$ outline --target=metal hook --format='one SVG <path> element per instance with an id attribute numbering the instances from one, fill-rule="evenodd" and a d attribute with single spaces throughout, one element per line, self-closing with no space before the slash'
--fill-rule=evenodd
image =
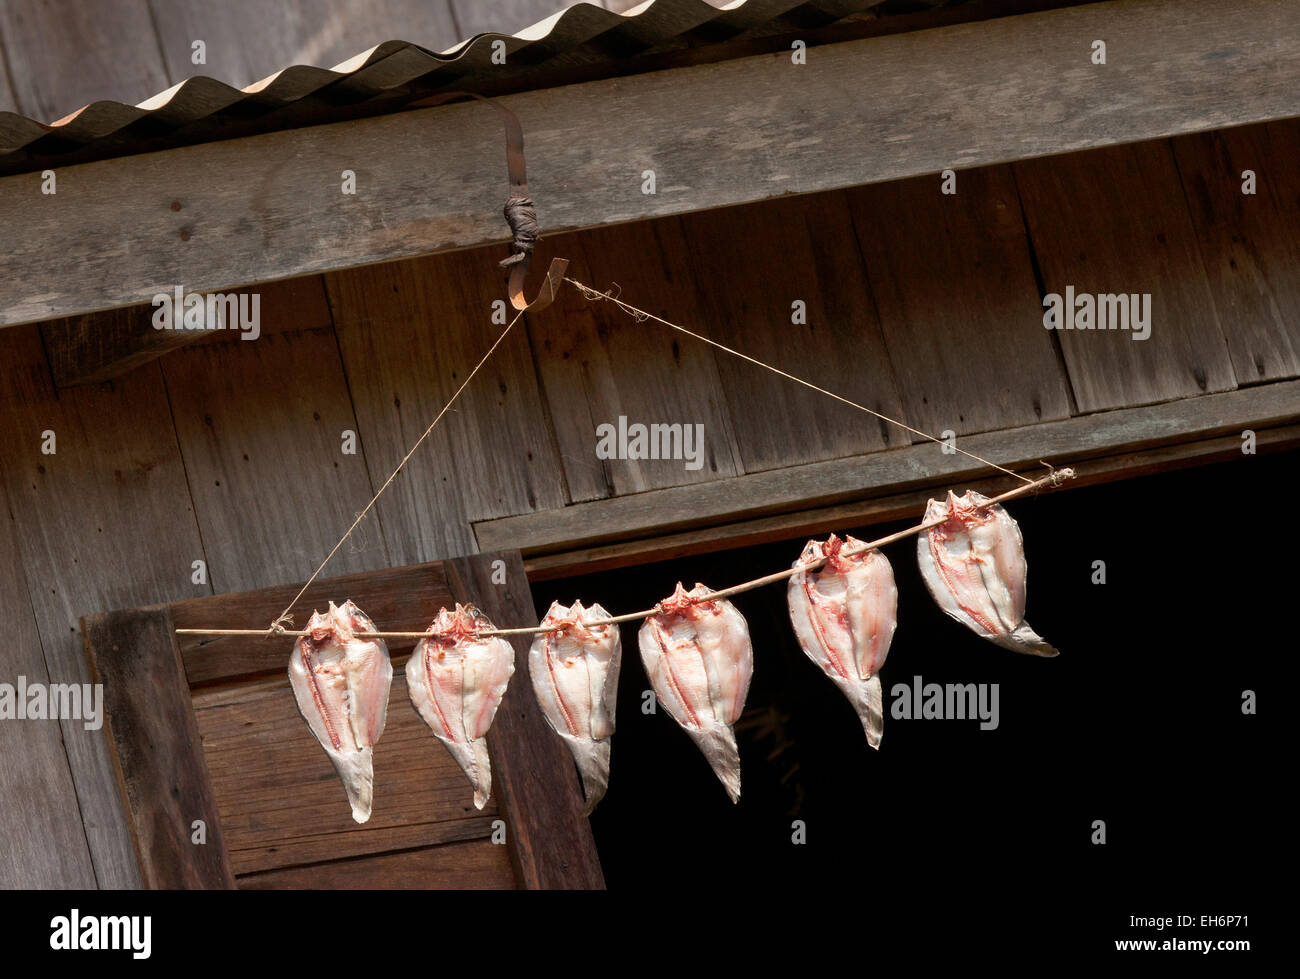
<path id="1" fill-rule="evenodd" d="M 509 283 L 509 292 L 512 305 L 517 310 L 522 311 L 537 312 L 552 304 L 563 281 L 570 261 L 562 258 L 553 258 L 537 295 L 531 302 L 527 301 L 523 293 L 523 286 L 528 270 L 528 263 L 527 259 L 515 265 L 511 272 Z"/>
<path id="2" fill-rule="evenodd" d="M 429 107 L 462 97 L 470 97 L 490 105 L 503 118 L 506 134 L 509 195 L 504 212 L 512 233 L 512 254 L 499 264 L 510 269 L 508 292 L 512 306 L 519 311 L 539 311 L 553 302 L 568 265 L 566 259 L 553 259 L 537 296 L 530 302 L 524 297 L 524 287 L 535 242 L 540 237 L 533 202 L 530 198 L 527 184 L 522 127 L 517 116 L 494 99 L 471 92 L 458 91 L 442 93 L 413 103 L 411 107 Z"/>

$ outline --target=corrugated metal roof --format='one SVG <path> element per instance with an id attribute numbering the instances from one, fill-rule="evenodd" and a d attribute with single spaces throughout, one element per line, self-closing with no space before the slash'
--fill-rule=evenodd
<path id="1" fill-rule="evenodd" d="M 629 58 L 671 52 L 754 34 L 818 28 L 881 5 L 885 0 L 735 0 L 719 8 L 700 0 L 649 0 L 621 14 L 579 2 L 514 35 L 483 33 L 440 53 L 400 39 L 382 43 L 330 69 L 310 66 L 291 66 L 241 90 L 203 75 L 190 78 L 135 106 L 100 100 L 48 126 L 15 113 L 0 112 L 0 175 L 108 157 L 393 111 L 416 98 L 440 91 L 463 88 L 489 95 L 540 88 L 611 74 Z M 496 41 L 505 41 L 506 64 L 492 62 Z M 962 0 L 913 0 L 912 6 L 931 7 Z"/>

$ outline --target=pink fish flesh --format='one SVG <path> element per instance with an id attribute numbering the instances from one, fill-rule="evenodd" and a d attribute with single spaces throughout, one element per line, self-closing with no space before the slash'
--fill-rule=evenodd
<path id="1" fill-rule="evenodd" d="M 373 795 L 373 772 L 372 749 L 384 730 L 392 671 L 387 645 L 380 639 L 358 639 L 353 633 L 376 631 L 373 622 L 349 600 L 340 609 L 331 602 L 327 614 L 314 612 L 307 627 L 308 635 L 298 638 L 289 663 L 289 676 L 299 710 L 333 763 L 345 787 L 354 820 L 362 824 L 370 818 Z"/>
<path id="2" fill-rule="evenodd" d="M 456 605 L 454 613 L 442 608 L 431 625 L 429 636 L 420 640 L 406 666 L 407 691 L 416 710 L 464 770 L 474 789 L 474 805 L 481 810 L 491 795 L 491 772 L 486 736 L 514 670 L 514 649 L 505 638 L 477 636 L 477 631 L 495 627 L 474 605 Z"/>
<path id="3" fill-rule="evenodd" d="M 825 556 L 828 560 L 820 569 L 800 571 L 789 580 L 787 595 L 791 620 L 798 641 L 805 654 L 820 666 L 850 701 L 861 720 L 870 746 L 879 747 L 883 730 L 882 690 L 878 670 L 885 661 L 896 625 L 898 593 L 889 561 L 876 549 L 844 556 L 842 549 L 863 548 L 863 543 L 848 535 L 844 541 L 832 534 L 827 542 L 809 541 L 795 564 L 796 568 Z"/>
<path id="4" fill-rule="evenodd" d="M 576 600 L 569 609 L 555 601 L 541 624 L 545 626 L 564 625 L 563 631 L 539 633 L 529 652 L 529 670 L 536 697 L 548 722 L 567 744 L 581 773 L 586 799 L 584 815 L 590 814 L 607 790 L 610 766 L 611 736 L 614 732 L 617 688 L 621 657 L 621 643 L 618 625 L 584 627 L 582 623 L 611 618 L 608 612 L 597 603 L 586 609 Z"/>
<path id="5" fill-rule="evenodd" d="M 1043 656 L 1056 656 L 1059 652 L 1036 634 L 1024 620 L 1027 567 L 1019 527 L 1000 505 L 980 509 L 988 499 L 973 490 L 958 498 L 949 491 L 946 503 L 929 500 L 924 521 L 947 517 L 946 521 L 922 534 L 918 541 L 918 557 L 921 573 L 932 596 L 943 611 L 978 634 L 1009 650 Z"/>
<path id="6" fill-rule="evenodd" d="M 740 798 L 740 763 L 732 725 L 740 717 L 752 674 L 753 654 L 746 621 L 732 603 L 723 599 L 709 599 L 712 590 L 699 583 L 688 593 L 679 582 L 673 595 L 656 606 L 656 613 L 645 620 L 638 637 L 642 660 L 659 702 L 696 742 L 734 803 Z"/>

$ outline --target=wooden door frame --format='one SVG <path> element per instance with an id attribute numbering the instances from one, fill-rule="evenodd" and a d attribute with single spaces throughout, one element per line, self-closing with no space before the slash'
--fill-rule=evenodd
<path id="1" fill-rule="evenodd" d="M 81 620 L 82 634 L 95 682 L 104 684 L 104 722 L 144 885 L 149 888 L 231 888 L 236 887 L 193 707 L 185 653 L 175 634 L 177 623 L 201 621 L 213 627 L 240 627 L 266 607 L 280 608 L 299 588 L 299 584 L 87 616 Z M 590 826 L 581 813 L 584 798 L 570 755 L 541 715 L 526 675 L 528 637 L 513 637 L 517 669 L 494 722 L 488 744 L 515 877 L 527 889 L 603 889 L 604 883 Z M 321 607 L 331 598 L 339 603 L 368 585 L 418 602 L 420 580 L 443 578 L 455 601 L 476 603 L 494 622 L 516 626 L 538 623 L 519 551 L 500 552 L 319 581 L 307 592 L 298 608 Z M 191 843 L 193 820 L 206 822 L 206 845 Z M 248 671 L 254 674 L 269 661 L 259 657 Z M 404 631 L 408 626 L 383 621 L 380 627 Z M 284 654 L 286 640 L 266 643 Z M 435 609 L 419 609 L 422 619 L 431 619 Z"/>

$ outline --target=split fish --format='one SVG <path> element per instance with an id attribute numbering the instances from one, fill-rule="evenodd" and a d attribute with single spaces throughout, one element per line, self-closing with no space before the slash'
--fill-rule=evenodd
<path id="1" fill-rule="evenodd" d="M 514 670 L 514 649 L 503 637 L 479 637 L 476 632 L 495 628 L 475 606 L 456 604 L 454 613 L 442 608 L 429 628 L 429 636 L 420 640 L 406 665 L 407 688 L 414 707 L 468 776 L 473 787 L 475 808 L 483 809 L 491 793 L 491 772 L 486 736 Z"/>
<path id="2" fill-rule="evenodd" d="M 870 746 L 878 749 L 883 733 L 882 691 L 878 671 L 885 661 L 896 625 L 898 595 L 890 562 L 876 549 L 843 555 L 842 548 L 861 548 L 863 543 L 848 535 L 843 542 L 833 534 L 825 543 L 809 540 L 794 568 L 826 556 L 826 564 L 815 570 L 801 570 L 790 579 L 787 591 L 790 617 L 800 647 L 844 693 L 860 717 Z"/>
<path id="3" fill-rule="evenodd" d="M 563 625 L 562 631 L 539 633 L 529 652 L 529 670 L 536 697 L 549 724 L 564 739 L 580 771 L 586 799 L 583 815 L 589 815 L 606 792 L 610 768 L 611 736 L 614 732 L 617 689 L 621 658 L 620 634 L 617 624 L 585 626 L 581 623 L 611 618 L 608 612 L 597 603 L 586 609 L 576 600 L 569 609 L 554 601 L 541 624 L 545 626 Z"/>
<path id="4" fill-rule="evenodd" d="M 712 590 L 699 583 L 688 593 L 679 582 L 673 595 L 659 603 L 639 631 L 638 641 L 644 666 L 659 701 L 698 745 L 734 803 L 740 797 L 740 762 L 732 724 L 741 716 L 752 673 L 753 654 L 746 620 L 729 600 L 708 598 Z"/>
<path id="5" fill-rule="evenodd" d="M 918 557 L 921 573 L 932 596 L 943 611 L 978 634 L 1009 650 L 1048 657 L 1059 655 L 1057 650 L 1036 634 L 1024 620 L 1027 570 L 1020 530 L 1015 522 L 1000 505 L 981 508 L 989 500 L 973 490 L 958 498 L 949 491 L 946 503 L 929 500 L 924 521 L 947 517 L 945 522 L 923 533 L 918 540 Z"/>
<path id="6" fill-rule="evenodd" d="M 382 640 L 358 638 L 353 633 L 376 631 L 373 622 L 348 599 L 340 609 L 331 602 L 325 615 L 314 611 L 307 627 L 308 634 L 297 639 L 289 664 L 289 676 L 299 710 L 334 765 L 344 785 L 355 822 L 364 823 L 370 818 L 373 795 L 373 768 L 372 749 L 384 730 L 393 670 L 386 645 Z"/>

